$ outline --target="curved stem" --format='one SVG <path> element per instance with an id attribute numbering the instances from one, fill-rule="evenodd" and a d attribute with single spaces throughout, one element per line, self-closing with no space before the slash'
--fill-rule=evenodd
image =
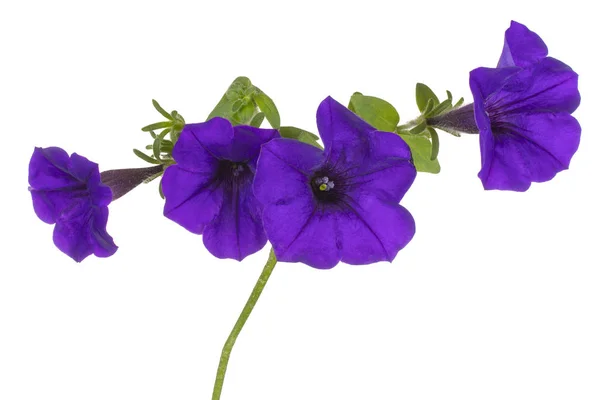
<path id="1" fill-rule="evenodd" d="M 237 338 L 259 298 L 277 262 L 273 249 L 271 249 L 269 257 L 260 276 L 259 277 L 251 293 L 249 298 L 244 307 L 223 347 L 217 372 L 212 396 L 212 400 L 219 400 L 221 395 L 223 385 L 230 355 L 232 349 L 235 343 Z"/>

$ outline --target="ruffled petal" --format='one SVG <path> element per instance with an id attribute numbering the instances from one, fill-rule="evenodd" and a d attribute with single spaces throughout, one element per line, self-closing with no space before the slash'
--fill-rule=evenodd
<path id="1" fill-rule="evenodd" d="M 220 211 L 223 201 L 223 190 L 221 185 L 215 180 L 215 176 L 208 169 L 201 172 L 193 172 L 182 168 L 177 165 L 166 168 L 161 184 L 165 198 L 164 215 L 194 233 L 201 234 L 206 226 Z"/>
<path id="2" fill-rule="evenodd" d="M 501 88 L 488 96 L 486 100 L 486 110 L 491 114 L 501 114 L 527 112 L 564 112 L 571 113 L 576 110 L 580 102 L 580 95 L 578 89 L 578 75 L 567 65 L 555 59 L 548 57 L 537 63 L 531 68 L 521 70 L 504 81 Z"/>
<path id="3" fill-rule="evenodd" d="M 548 53 L 548 48 L 540 37 L 535 33 L 529 30 L 526 26 L 512 20 L 510 28 L 506 29 L 504 47 L 498 65 L 499 68 L 516 66 L 521 67 L 529 67 L 545 58 Z"/>
<path id="4" fill-rule="evenodd" d="M 29 185 L 34 189 L 41 190 L 62 189 L 72 187 L 81 187 L 82 182 L 75 179 L 69 171 L 69 165 L 70 161 L 69 156 L 63 149 L 57 147 L 41 148 L 36 147 L 30 160 L 29 167 Z"/>
<path id="5" fill-rule="evenodd" d="M 256 167 L 256 163 L 260 153 L 261 145 L 275 138 L 279 137 L 279 131 L 272 129 L 262 129 L 249 126 L 234 126 L 234 139 L 230 150 L 229 159 L 234 162 L 244 162 L 249 163 L 252 167 Z"/>
<path id="6" fill-rule="evenodd" d="M 293 200 L 300 196 L 311 198 L 312 194 L 310 186 L 310 179 L 312 171 L 322 163 L 324 159 L 323 151 L 313 146 L 295 140 L 282 138 L 271 140 L 262 147 L 254 180 L 254 192 L 259 201 L 264 204 L 285 203 Z"/>
<path id="7" fill-rule="evenodd" d="M 398 203 L 411 186 L 416 176 L 416 169 L 411 160 L 410 148 L 402 138 L 395 134 L 387 132 L 374 131 L 369 134 L 370 148 L 369 161 L 364 164 L 361 170 L 354 173 L 350 179 L 349 193 L 361 192 L 370 193 L 375 193 L 382 198 Z"/>
<path id="8" fill-rule="evenodd" d="M 369 133 L 375 131 L 375 129 L 341 104 L 328 96 L 320 105 L 317 112 L 317 126 L 325 148 L 325 154 L 328 164 L 333 165 L 344 165 L 345 168 L 358 167 L 362 164 L 369 155 L 370 149 Z"/>
<path id="9" fill-rule="evenodd" d="M 566 113 L 536 113 L 515 115 L 509 120 L 501 121 L 495 135 L 489 135 L 491 142 L 488 146 L 488 151 L 491 155 L 483 165 L 479 175 L 485 189 L 493 189 L 523 191 L 527 190 L 532 182 L 542 182 L 550 180 L 559 172 L 568 168 L 571 159 L 578 147 L 580 138 L 581 127 L 575 118 Z"/>
<path id="10" fill-rule="evenodd" d="M 74 202 L 80 200 L 86 195 L 85 192 L 69 190 L 38 190 L 30 189 L 35 213 L 41 221 L 51 224 L 56 223 L 62 212 Z"/>
<path id="11" fill-rule="evenodd" d="M 100 180 L 100 176 L 98 164 L 92 162 L 86 158 L 77 154 L 78 153 L 73 153 L 70 158 L 69 167 L 69 171 L 74 178 L 82 182 L 90 182 L 90 180 L 92 184 L 97 184 Z"/>
<path id="12" fill-rule="evenodd" d="M 205 228 L 203 234 L 203 242 L 208 251 L 217 258 L 229 258 L 241 261 L 247 256 L 256 252 L 263 248 L 267 241 L 262 222 L 262 207 L 255 197 L 252 191 L 252 182 L 249 180 L 240 184 L 236 184 L 224 191 L 223 203 L 220 212 Z"/>
<path id="13" fill-rule="evenodd" d="M 97 207 L 91 206 L 89 200 L 85 199 L 71 204 L 69 208 L 65 210 L 56 223 L 53 236 L 54 242 L 58 248 L 77 262 L 80 262 L 88 256 L 94 254 L 100 257 L 107 257 L 115 253 L 117 248 L 109 234 L 106 231 L 106 227 L 108 215 L 108 209 L 105 207 Z"/>
<path id="14" fill-rule="evenodd" d="M 415 234 L 415 222 L 411 214 L 403 207 L 392 201 L 383 201 L 378 197 L 372 194 L 365 193 L 348 201 L 344 208 L 337 212 L 338 222 L 338 228 L 341 235 L 341 261 L 351 264 L 363 265 L 381 261 L 392 261 L 400 250 L 408 244 Z"/>

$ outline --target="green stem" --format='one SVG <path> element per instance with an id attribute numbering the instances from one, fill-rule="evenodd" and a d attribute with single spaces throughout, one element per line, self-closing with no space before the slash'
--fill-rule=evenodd
<path id="1" fill-rule="evenodd" d="M 217 372 L 212 396 L 212 400 L 219 400 L 221 395 L 222 390 L 229 359 L 231 351 L 235 343 L 237 338 L 259 298 L 277 262 L 273 249 L 271 249 L 269 257 L 260 276 L 253 289 L 248 300 L 245 305 L 223 347 Z"/>

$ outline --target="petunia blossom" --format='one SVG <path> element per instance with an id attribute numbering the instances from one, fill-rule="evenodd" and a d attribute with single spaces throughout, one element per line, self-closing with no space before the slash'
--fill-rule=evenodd
<path id="1" fill-rule="evenodd" d="M 453 129 L 469 133 L 480 133 L 481 169 L 478 175 L 485 189 L 524 191 L 528 189 L 532 182 L 544 182 L 550 180 L 559 172 L 568 168 L 571 160 L 579 145 L 581 128 L 577 120 L 571 115 L 579 105 L 578 76 L 569 66 L 558 60 L 547 56 L 547 47 L 540 37 L 523 25 L 513 21 L 505 36 L 505 43 L 497 68 L 478 68 L 470 72 L 470 85 L 474 99 L 474 103 L 429 120 L 429 124 L 445 129 Z"/>
<path id="2" fill-rule="evenodd" d="M 380 261 L 392 261 L 400 250 L 408 244 L 415 232 L 415 222 L 410 213 L 398 204 L 414 181 L 416 174 L 408 145 L 397 134 L 378 131 L 329 96 L 320 105 L 317 112 L 317 126 L 324 144 L 324 151 L 313 146 L 290 139 L 274 139 L 263 146 L 254 183 L 254 191 L 258 199 L 264 206 L 263 216 L 264 228 L 279 261 L 301 262 L 319 269 L 332 268 L 341 261 L 350 264 L 368 264 Z"/>
<path id="3" fill-rule="evenodd" d="M 261 145 L 280 135 L 276 130 L 255 128 L 250 126 L 233 126 L 228 120 L 217 117 L 203 123 L 186 124 L 172 152 L 176 163 L 165 170 L 162 182 L 162 188 L 166 201 L 164 209 L 164 215 L 194 233 L 203 235 L 203 243 L 210 253 L 219 258 L 229 258 L 240 260 L 264 247 L 267 240 L 264 231 L 261 217 L 262 207 L 251 190 Z"/>
<path id="4" fill-rule="evenodd" d="M 111 189 L 101 182 L 98 165 L 75 153 L 70 156 L 62 149 L 57 147 L 35 148 L 29 164 L 29 183 L 35 212 L 42 221 L 55 225 L 53 237 L 55 245 L 62 251 L 78 262 L 93 254 L 99 257 L 107 257 L 116 253 L 117 247 L 106 230 L 108 215 L 108 206 L 112 199 Z"/>

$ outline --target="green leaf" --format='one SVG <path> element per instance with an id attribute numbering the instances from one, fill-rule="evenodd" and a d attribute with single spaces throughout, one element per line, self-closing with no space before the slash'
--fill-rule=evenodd
<path id="1" fill-rule="evenodd" d="M 256 88 L 257 92 L 254 94 L 253 99 L 256 103 L 261 111 L 264 113 L 266 118 L 269 123 L 274 129 L 278 129 L 280 126 L 280 116 L 276 106 L 272 99 L 263 92 L 260 89 Z"/>
<path id="2" fill-rule="evenodd" d="M 169 120 L 171 120 L 173 119 L 172 115 L 162 108 L 157 101 L 153 99 L 152 102 L 153 105 L 156 110 L 162 115 Z"/>
<path id="3" fill-rule="evenodd" d="M 136 155 L 143 160 L 149 163 L 158 165 L 162 163 L 161 162 L 152 158 L 144 153 L 136 149 L 133 149 L 134 154 Z"/>
<path id="4" fill-rule="evenodd" d="M 430 160 L 432 161 L 436 160 L 439 152 L 439 137 L 437 131 L 433 128 L 428 126 L 428 130 L 431 138 L 432 147 Z"/>
<path id="5" fill-rule="evenodd" d="M 454 106 L 454 108 L 457 108 L 461 106 L 464 102 L 464 98 L 461 97 Z"/>
<path id="6" fill-rule="evenodd" d="M 297 140 L 301 142 L 309 144 L 321 149 L 324 149 L 318 142 L 319 138 L 318 136 L 310 132 L 303 130 L 299 128 L 289 126 L 279 127 L 279 132 L 282 137 Z"/>
<path id="7" fill-rule="evenodd" d="M 229 118 L 233 125 L 249 125 L 252 119 L 256 112 L 256 107 L 253 101 L 241 107 L 237 112 L 232 114 Z"/>
<path id="8" fill-rule="evenodd" d="M 416 88 L 416 99 L 417 105 L 420 111 L 423 112 L 427 105 L 428 100 L 432 98 L 435 107 L 439 104 L 439 100 L 433 91 L 426 85 L 421 83 L 417 83 Z"/>
<path id="9" fill-rule="evenodd" d="M 265 114 L 261 112 L 258 112 L 260 113 L 255 114 L 249 124 L 251 126 L 258 128 L 260 127 L 265 118 Z"/>
<path id="10" fill-rule="evenodd" d="M 172 126 L 172 122 L 170 121 L 163 121 L 165 122 L 160 122 L 148 125 L 142 128 L 142 131 L 146 132 L 158 129 L 168 128 Z"/>
<path id="11" fill-rule="evenodd" d="M 452 101 L 453 97 L 451 92 L 447 90 L 446 89 L 447 97 L 447 98 L 450 102 L 452 105 Z"/>
<path id="12" fill-rule="evenodd" d="M 207 121 L 215 117 L 220 117 L 225 118 L 231 121 L 233 105 L 235 101 L 244 97 L 244 92 L 252 88 L 252 84 L 248 78 L 243 76 L 235 79 L 229 87 L 218 103 L 208 116 Z"/>
<path id="13" fill-rule="evenodd" d="M 394 132 L 400 120 L 400 117 L 396 109 L 388 102 L 379 98 L 371 96 L 365 96 L 358 92 L 355 92 L 350 99 L 349 109 L 377 129 L 381 131 Z"/>
<path id="14" fill-rule="evenodd" d="M 432 148 L 432 144 L 429 139 L 422 135 L 405 134 L 401 133 L 400 135 L 410 147 L 414 164 L 418 172 L 426 172 L 436 174 L 440 172 L 440 166 L 438 160 L 431 160 Z"/>

